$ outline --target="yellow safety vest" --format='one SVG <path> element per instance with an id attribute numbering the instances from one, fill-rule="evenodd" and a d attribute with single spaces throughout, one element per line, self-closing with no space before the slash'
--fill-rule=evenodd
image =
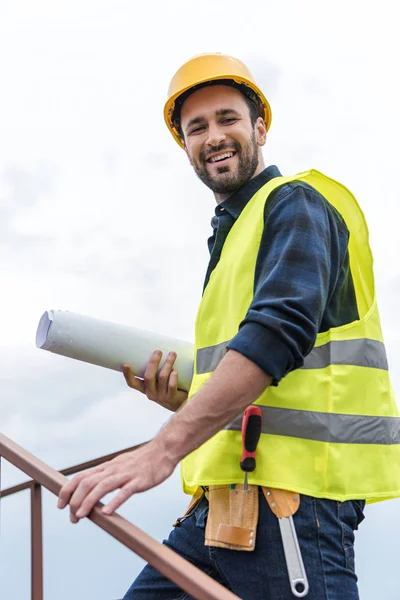
<path id="1" fill-rule="evenodd" d="M 350 231 L 349 255 L 360 320 L 318 334 L 314 347 L 305 360 L 303 367 L 291 372 L 276 387 L 270 386 L 255 402 L 263 408 L 263 429 L 257 451 L 257 469 L 248 475 L 250 484 L 286 489 L 312 496 L 337 500 L 362 499 L 372 502 L 400 496 L 400 417 L 391 386 L 375 294 L 372 256 L 369 245 L 367 224 L 355 198 L 343 185 L 313 169 L 290 177 L 276 177 L 261 188 L 248 203 L 228 234 L 218 263 L 210 277 L 199 308 L 196 322 L 194 375 L 189 394 L 189 399 L 205 384 L 225 354 L 227 344 L 235 335 L 253 300 L 254 272 L 264 225 L 264 205 L 273 190 L 291 181 L 303 181 L 319 191 L 342 215 Z M 184 491 L 193 495 L 199 486 L 239 483 L 244 479 L 239 465 L 241 453 L 241 415 L 182 461 L 181 468 Z"/>

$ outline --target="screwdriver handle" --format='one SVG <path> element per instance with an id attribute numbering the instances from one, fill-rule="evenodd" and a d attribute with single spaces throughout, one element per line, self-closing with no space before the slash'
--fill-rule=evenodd
<path id="1" fill-rule="evenodd" d="M 244 412 L 242 423 L 242 454 L 240 464 L 241 469 L 245 472 L 253 472 L 256 466 L 256 448 L 261 434 L 262 426 L 262 407 L 255 405 L 250 405 Z"/>

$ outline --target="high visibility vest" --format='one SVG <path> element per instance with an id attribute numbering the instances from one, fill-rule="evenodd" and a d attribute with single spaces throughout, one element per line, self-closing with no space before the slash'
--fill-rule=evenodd
<path id="1" fill-rule="evenodd" d="M 350 232 L 349 245 L 349 258 L 360 320 L 318 334 L 313 349 L 305 359 L 303 367 L 291 372 L 276 386 L 270 387 L 254 402 L 263 409 L 263 428 L 257 451 L 257 469 L 248 475 L 250 484 L 286 489 L 312 496 L 337 500 L 364 499 L 371 502 L 400 496 L 400 416 L 392 390 L 375 295 L 372 256 L 369 245 L 367 224 L 355 198 L 343 185 L 313 169 L 290 177 L 277 177 L 268 182 L 252 197 L 231 229 L 224 244 L 220 259 L 207 284 L 196 318 L 194 375 L 188 401 L 208 380 L 224 355 L 229 341 L 234 337 L 252 302 L 255 267 L 264 225 L 264 206 L 272 191 L 288 182 L 303 181 L 319 191 L 342 215 Z M 183 460 L 181 466 L 184 491 L 193 495 L 199 486 L 240 483 L 244 480 L 240 464 L 242 444 L 240 416 Z M 273 352 L 273 348 L 266 348 L 265 352 Z"/>

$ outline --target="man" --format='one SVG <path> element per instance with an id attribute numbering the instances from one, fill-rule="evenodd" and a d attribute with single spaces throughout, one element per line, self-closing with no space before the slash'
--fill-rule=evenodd
<path id="1" fill-rule="evenodd" d="M 184 491 L 194 496 L 191 509 L 172 532 L 167 544 L 241 597 L 248 600 L 289 600 L 292 596 L 279 527 L 269 495 L 284 490 L 300 503 L 293 516 L 309 584 L 308 600 L 357 600 L 358 594 L 354 563 L 354 532 L 362 520 L 364 503 L 400 496 L 399 447 L 399 416 L 391 388 L 375 296 L 367 227 L 353 195 L 340 184 L 313 170 L 285 179 L 274 165 L 265 169 L 262 152 L 271 120 L 270 106 L 245 65 L 232 57 L 211 53 L 194 58 L 180 68 L 171 83 L 165 114 L 167 126 L 186 154 L 197 175 L 214 193 L 217 203 L 209 245 L 211 257 L 196 323 L 195 370 L 189 397 L 177 387 L 178 375 L 173 366 L 176 356 L 170 352 L 157 376 L 162 356 L 157 350 L 151 358 L 142 382 L 126 364 L 123 369 L 127 384 L 176 413 L 148 445 L 75 477 L 60 492 L 59 507 L 69 504 L 73 523 L 84 517 L 107 492 L 120 490 L 103 510 L 109 515 L 131 495 L 152 488 L 168 478 L 181 460 Z M 249 477 L 250 493 L 244 493 L 241 466 L 241 413 L 253 403 L 262 408 L 263 424 L 257 451 L 257 467 Z M 125 596 L 125 600 L 175 599 L 188 597 L 148 565 Z"/>

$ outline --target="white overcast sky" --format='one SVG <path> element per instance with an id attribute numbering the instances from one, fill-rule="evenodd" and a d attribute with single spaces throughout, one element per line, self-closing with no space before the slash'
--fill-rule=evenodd
<path id="1" fill-rule="evenodd" d="M 34 342 L 38 320 L 45 309 L 66 309 L 190 340 L 208 258 L 206 244 L 215 203 L 212 194 L 196 179 L 184 155 L 165 128 L 162 113 L 169 81 L 177 68 L 194 54 L 212 51 L 231 53 L 247 63 L 272 104 L 273 120 L 264 155 L 267 164 L 277 164 L 286 175 L 314 167 L 340 180 L 355 193 L 368 219 L 375 262 L 377 290 L 395 390 L 400 399 L 400 319 L 397 306 L 400 283 L 398 231 L 400 212 L 397 188 L 400 90 L 398 83 L 400 57 L 396 1 L 343 0 L 215 1 L 136 2 L 119 0 L 0 0 L 0 430 L 55 468 L 61 468 L 138 443 L 155 435 L 169 414 L 126 387 L 122 375 L 37 350 Z M 89 522 L 69 525 L 67 512 L 56 511 L 54 495 L 44 494 L 45 598 L 113 600 L 122 596 L 142 565 L 141 561 Z M 400 500 L 367 507 L 367 518 L 357 535 L 357 562 L 362 600 L 398 600 L 397 558 L 400 551 Z M 29 599 L 29 496 L 27 492 L 1 502 L 0 559 L 0 598 Z M 119 512 L 161 541 L 186 503 L 177 473 L 161 487 L 131 499 Z M 2 461 L 3 488 L 26 478 Z"/>

